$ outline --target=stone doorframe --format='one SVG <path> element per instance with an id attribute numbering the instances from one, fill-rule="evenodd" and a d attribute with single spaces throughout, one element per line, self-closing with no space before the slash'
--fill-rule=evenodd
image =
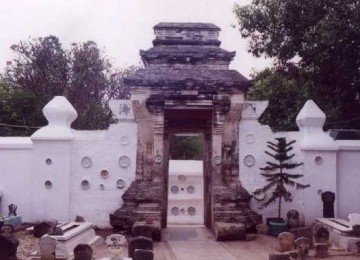
<path id="1" fill-rule="evenodd" d="M 204 220 L 207 227 L 213 228 L 216 221 L 227 222 L 239 219 L 239 212 L 226 212 L 226 209 L 233 211 L 234 204 L 248 202 L 250 196 L 242 187 L 239 180 L 238 137 L 238 128 L 242 106 L 244 102 L 242 93 L 230 95 L 213 95 L 211 100 L 186 99 L 172 100 L 165 100 L 164 97 L 135 92 L 131 94 L 135 118 L 138 124 L 138 137 L 136 171 L 136 181 L 146 183 L 148 195 L 138 201 L 144 209 L 148 208 L 143 203 L 153 204 L 159 213 L 156 217 L 161 219 L 162 227 L 166 227 L 167 219 L 168 175 L 169 149 L 169 133 L 185 131 L 198 132 L 203 133 L 205 138 L 204 147 L 205 152 L 204 161 Z M 144 210 L 144 214 L 153 215 Z"/>

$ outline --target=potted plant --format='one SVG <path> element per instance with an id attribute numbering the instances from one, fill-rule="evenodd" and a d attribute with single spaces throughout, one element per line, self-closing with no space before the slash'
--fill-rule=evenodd
<path id="1" fill-rule="evenodd" d="M 259 169 L 265 172 L 260 173 L 265 177 L 268 183 L 256 192 L 265 192 L 271 189 L 273 189 L 272 195 L 261 206 L 266 207 L 270 204 L 278 200 L 278 214 L 277 218 L 269 218 L 267 222 L 269 226 L 269 234 L 273 235 L 277 235 L 282 232 L 287 230 L 287 225 L 281 217 L 281 211 L 282 201 L 288 202 L 292 201 L 291 193 L 287 190 L 287 186 L 295 187 L 295 189 L 305 189 L 311 185 L 306 185 L 293 181 L 304 176 L 301 174 L 292 174 L 287 171 L 303 165 L 301 163 L 297 163 L 290 161 L 296 154 L 288 154 L 293 148 L 291 145 L 297 141 L 294 140 L 287 142 L 286 138 L 275 138 L 276 142 L 267 142 L 267 147 L 272 151 L 265 151 L 265 153 L 272 157 L 276 162 L 267 161 L 265 167 Z"/>

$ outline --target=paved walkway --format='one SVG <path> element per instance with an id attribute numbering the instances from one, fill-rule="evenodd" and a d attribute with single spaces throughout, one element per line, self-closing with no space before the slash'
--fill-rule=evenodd
<path id="1" fill-rule="evenodd" d="M 155 260 L 268 260 L 268 255 L 273 252 L 277 252 L 279 249 L 277 238 L 264 235 L 248 235 L 248 241 L 236 241 L 220 242 L 216 241 L 211 231 L 204 227 L 198 226 L 171 226 L 163 231 L 163 241 L 154 244 Z M 332 256 L 330 260 L 336 260 L 347 259 L 345 260 L 359 259 L 359 257 L 351 256 L 344 256 L 344 252 L 334 252 L 339 256 Z M 308 259 L 314 259 L 312 256 Z"/>
<path id="2" fill-rule="evenodd" d="M 253 234 L 248 235 L 248 241 L 236 241 L 220 242 L 216 241 L 211 231 L 203 226 L 170 226 L 162 232 L 162 242 L 154 242 L 154 248 L 155 260 L 268 260 L 268 254 L 279 251 L 278 239 L 270 236 Z M 360 256 L 349 256 L 349 254 L 343 251 L 332 251 L 329 260 L 359 260 Z M 109 259 L 109 251 L 105 245 L 102 245 L 95 249 L 95 259 Z M 309 259 L 314 259 L 313 254 L 311 250 Z M 124 255 L 127 255 L 127 248 L 124 248 Z"/>

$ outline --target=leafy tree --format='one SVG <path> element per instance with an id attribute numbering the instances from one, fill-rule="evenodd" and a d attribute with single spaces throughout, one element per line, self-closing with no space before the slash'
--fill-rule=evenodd
<path id="1" fill-rule="evenodd" d="M 66 96 L 78 112 L 78 117 L 72 126 L 77 129 L 104 129 L 113 121 L 112 114 L 107 103 L 109 99 L 120 97 L 129 97 L 128 91 L 124 87 L 122 79 L 125 76 L 135 71 L 136 67 L 130 67 L 129 69 L 119 70 L 114 69 L 103 51 L 98 48 L 95 42 L 90 41 L 83 43 L 73 44 L 69 51 L 64 50 L 58 38 L 54 36 L 48 36 L 43 38 L 31 39 L 28 41 L 21 41 L 17 44 L 10 46 L 17 56 L 13 61 L 8 62 L 3 75 L 3 80 L 10 92 L 19 91 L 32 95 L 37 107 L 41 108 L 55 96 L 60 95 Z M 44 120 L 38 120 L 39 115 L 34 114 L 26 121 L 40 126 L 45 124 Z M 7 131 L 8 135 L 18 135 L 19 131 L 15 131 L 11 132 Z M 0 122 L 10 123 L 6 119 Z M 19 113 L 13 115 L 21 117 Z M 42 109 L 36 109 L 37 113 Z M 29 130 L 24 132 L 28 134 Z"/>
<path id="2" fill-rule="evenodd" d="M 203 156 L 203 146 L 202 140 L 200 136 L 179 136 L 173 135 L 170 139 L 170 151 L 171 159 L 178 160 L 202 160 Z"/>
<path id="3" fill-rule="evenodd" d="M 16 135 L 19 136 L 25 135 L 26 136 L 31 134 L 40 125 L 44 125 L 46 121 L 41 112 L 42 108 L 39 101 L 35 95 L 28 91 L 24 90 L 20 88 L 11 88 L 4 83 L 0 83 L 0 136 Z"/>
<path id="4" fill-rule="evenodd" d="M 249 50 L 256 57 L 264 56 L 274 58 L 276 70 L 280 70 L 286 73 L 293 67 L 298 68 L 305 77 L 309 79 L 308 84 L 313 85 L 310 98 L 314 99 L 323 110 L 332 117 L 332 121 L 345 121 L 340 126 L 360 128 L 360 96 L 360 30 L 360 2 L 356 0 L 253 0 L 251 5 L 241 7 L 236 5 L 234 10 L 239 22 L 241 35 L 250 41 Z M 326 127 L 340 127 L 334 123 Z M 272 117 L 277 117 L 273 112 Z"/>
<path id="5" fill-rule="evenodd" d="M 291 193 L 286 189 L 286 185 L 293 187 L 296 189 L 305 189 L 311 185 L 306 185 L 293 181 L 293 179 L 298 179 L 304 176 L 301 174 L 292 174 L 285 171 L 290 170 L 302 165 L 302 163 L 295 163 L 290 161 L 296 154 L 289 155 L 288 153 L 294 148 L 291 145 L 295 143 L 295 140 L 287 142 L 286 138 L 276 138 L 277 143 L 270 142 L 269 140 L 267 147 L 273 151 L 271 152 L 265 151 L 265 153 L 275 159 L 275 163 L 268 161 L 266 162 L 267 166 L 259 169 L 265 172 L 260 174 L 265 177 L 268 183 L 262 188 L 257 192 L 265 192 L 274 187 L 271 197 L 264 202 L 262 206 L 266 207 L 270 204 L 278 199 L 278 218 L 281 218 L 281 211 L 282 197 L 286 201 L 292 202 Z"/>

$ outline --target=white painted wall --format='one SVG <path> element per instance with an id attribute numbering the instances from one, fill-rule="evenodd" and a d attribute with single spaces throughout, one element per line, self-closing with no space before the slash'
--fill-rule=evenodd
<path id="1" fill-rule="evenodd" d="M 114 101 L 110 104 L 119 121 L 107 130 L 101 131 L 75 131 L 69 126 L 76 117 L 76 112 L 67 100 L 58 96 L 44 108 L 44 113 L 50 123 L 30 137 L 0 137 L 0 188 L 3 192 L 1 214 L 6 216 L 8 204 L 13 203 L 18 204 L 18 212 L 26 222 L 48 219 L 57 219 L 61 221 L 73 220 L 77 214 L 101 227 L 109 226 L 108 214 L 122 205 L 121 196 L 135 178 L 137 133 L 137 127 L 132 112 L 124 113 L 124 106 L 132 107 L 129 101 Z M 267 141 L 271 141 L 276 137 L 286 137 L 290 140 L 297 140 L 293 147 L 297 162 L 304 162 L 303 166 L 296 168 L 295 172 L 305 174 L 300 181 L 305 184 L 311 184 L 311 187 L 303 191 L 293 191 L 293 203 L 284 203 L 283 218 L 289 209 L 296 209 L 305 215 L 306 224 L 310 224 L 315 218 L 322 216 L 321 192 L 332 191 L 336 193 L 336 203 L 335 208 L 337 216 L 346 218 L 349 213 L 360 212 L 360 204 L 356 202 L 360 195 L 360 159 L 360 141 L 334 141 L 321 129 L 326 117 L 313 102 L 307 103 L 298 118 L 299 132 L 285 132 L 273 133 L 269 127 L 258 123 L 258 119 L 267 106 L 267 102 L 249 102 L 245 105 L 239 127 L 239 167 L 240 179 L 244 186 L 250 193 L 265 184 L 265 180 L 260 174 L 260 169 L 271 158 L 264 153 Z M 278 205 L 274 204 L 264 209 L 259 209 L 261 203 L 252 199 L 250 206 L 265 217 L 275 217 Z M 122 167 L 118 161 L 123 156 L 127 156 L 131 164 Z M 85 156 L 91 159 L 91 167 L 83 167 L 82 160 Z M 89 180 L 90 188 L 84 190 L 81 186 L 82 180 Z M 126 185 L 121 189 L 117 188 L 117 182 L 121 178 Z M 50 190 L 45 187 L 45 180 L 51 181 L 53 185 Z M 109 174 L 107 178 L 103 178 L 100 174 L 102 170 L 107 170 Z M 187 179 L 198 184 L 197 176 L 193 175 Z M 181 166 L 174 165 L 171 172 L 176 173 L 176 168 L 183 170 Z M 195 204 L 199 201 L 192 201 L 190 197 L 187 202 Z M 203 185 L 200 185 L 198 191 L 202 193 Z M 198 205 L 200 213 L 203 202 Z M 170 179 L 177 176 L 170 173 Z M 50 164 L 45 163 L 47 159 L 51 160 Z M 192 166 L 188 169 L 198 169 Z"/>
<path id="2" fill-rule="evenodd" d="M 337 161 L 337 192 L 336 197 L 338 204 L 338 217 L 346 219 L 350 213 L 360 213 L 360 205 L 359 201 L 360 195 L 360 141 L 350 141 L 340 140 L 336 142 L 339 146 L 339 149 Z"/>
<path id="3" fill-rule="evenodd" d="M 8 205 L 12 203 L 19 205 L 17 213 L 23 216 L 23 219 L 30 220 L 32 219 L 31 191 L 31 184 L 33 179 L 32 172 L 33 161 L 32 142 L 29 137 L 0 137 L 0 188 L 3 192 L 1 201 L 0 214 L 3 215 L 8 215 Z"/>

